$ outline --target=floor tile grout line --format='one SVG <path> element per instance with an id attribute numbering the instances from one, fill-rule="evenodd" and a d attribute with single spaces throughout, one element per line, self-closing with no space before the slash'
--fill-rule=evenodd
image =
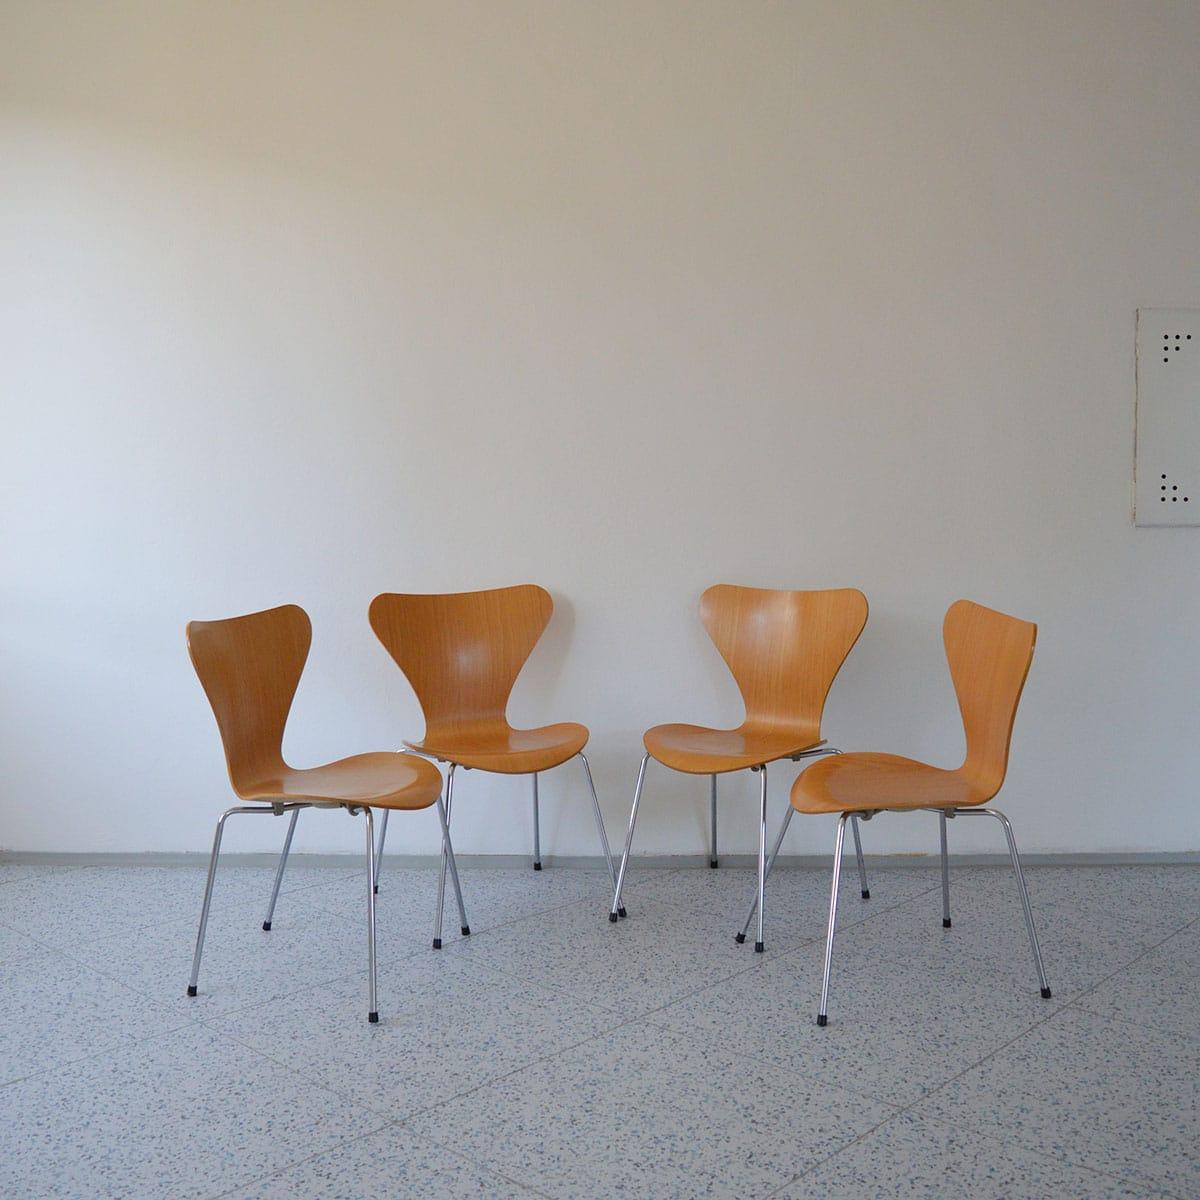
<path id="1" fill-rule="evenodd" d="M 799 1180 L 847 1149 L 906 1113 L 910 1113 L 922 1104 L 931 1096 L 954 1083 L 970 1071 L 1028 1038 L 1039 1028 L 1069 1011 L 1085 1012 L 1100 1019 L 1108 1019 L 1106 1014 L 1083 1008 L 1083 1002 L 1112 979 L 1135 968 L 1138 963 L 1193 927 L 1200 918 L 1193 918 L 1174 928 L 1152 944 L 1145 947 L 1128 962 L 1123 964 L 1067 1000 L 1060 1001 L 1048 1015 L 1036 1021 L 988 1052 L 956 1074 L 916 1100 L 911 1101 L 899 1106 L 895 1112 L 889 1114 L 869 1130 L 848 1141 L 845 1146 L 787 1180 L 769 1194 L 774 1195 L 791 1184 Z M 622 1021 L 608 1029 L 562 1046 L 540 1057 L 503 1074 L 445 1100 L 429 1106 L 406 1118 L 390 1119 L 373 1131 L 349 1138 L 349 1142 L 356 1142 L 361 1137 L 368 1137 L 393 1126 L 405 1126 L 421 1115 L 433 1111 L 441 1105 L 471 1094 L 479 1089 L 508 1078 L 530 1066 L 543 1063 L 556 1057 L 569 1053 L 590 1041 L 615 1034 L 618 1030 L 641 1023 L 660 1028 L 651 1018 L 665 1009 L 713 986 L 718 986 L 720 982 L 746 973 L 763 963 L 753 963 L 717 981 L 709 981 L 699 987 L 643 1013 Z M 232 1036 L 215 1027 L 216 1022 L 240 1012 L 274 1003 L 271 999 L 255 1001 L 248 1005 L 228 1010 L 224 1013 L 201 1018 L 186 1017 L 180 1026 L 151 1037 L 166 1036 L 180 1033 L 191 1026 L 191 1022 L 196 1021 L 196 1028 L 205 1028 L 224 1037 Z M 888 912 L 893 912 L 906 906 L 919 904 L 922 899 L 938 891 L 935 883 L 925 890 L 876 910 L 859 924 L 864 923 L 875 916 L 882 916 Z M 487 931 L 483 931 L 477 936 L 486 936 L 486 933 L 505 928 L 524 920 L 532 920 L 571 906 L 575 904 L 592 903 L 586 900 L 565 902 L 550 909 L 542 910 L 519 917 L 515 917 Z M 30 938 L 31 942 L 41 946 L 45 950 L 72 962 L 78 962 L 89 970 L 113 980 L 125 986 L 124 980 L 106 973 L 81 960 L 75 958 L 61 947 L 38 943 L 36 939 Z M 453 1144 L 440 1142 L 435 1137 L 433 1140 L 448 1152 L 473 1163 L 482 1169 L 511 1183 L 515 1183 L 486 1162 L 478 1162 L 470 1156 L 458 1151 Z M 314 983 L 307 982 L 290 995 L 294 995 L 344 980 L 349 980 L 358 976 L 359 971 L 351 971 L 328 980 L 324 980 Z M 277 1065 L 294 1074 L 302 1074 L 286 1063 L 282 1062 L 243 1042 L 258 1057 L 269 1059 Z M 804 946 L 818 939 L 814 937 L 777 956 L 773 956 L 772 960 L 798 954 Z M 94 1054 L 65 1065 L 69 1066 L 111 1053 L 119 1047 L 112 1047 Z M 321 1091 L 330 1092 L 342 1098 L 340 1094 L 326 1087 L 317 1081 L 305 1076 L 306 1082 L 312 1083 Z M 289 1170 L 296 1163 L 291 1163 L 258 1179 L 270 1178 Z M 417 950 L 399 956 L 393 961 L 402 962 L 415 957 L 423 951 Z M 1091 1173 L 1110 1178 L 1117 1178 L 1108 1173 L 1079 1165 Z M 319 883 L 314 885 L 308 885 L 303 889 L 292 889 L 296 894 L 311 887 L 338 886 L 334 884 Z M 559 996 L 571 996 L 557 988 L 549 988 Z M 318 1153 L 327 1153 L 347 1142 L 339 1142 L 334 1146 Z M 1043 1159 L 1047 1156 L 1031 1149 L 1029 1152 Z M 304 1162 L 319 1155 L 309 1155 L 297 1161 Z M 673 874 L 688 868 L 680 868 L 662 874 Z M 135 1044 L 144 1044 L 151 1038 L 147 1037 Z M 517 1185 L 533 1191 L 526 1183 Z M 231 1190 L 235 1191 L 246 1184 L 240 1184 Z M 21 1080 L 10 1082 L 20 1082 L 32 1076 L 23 1076 Z M 682 905 L 689 911 L 705 911 L 709 910 L 694 910 Z M 100 869 L 84 867 L 79 869 L 85 870 Z M 143 992 L 137 991 L 137 995 L 146 996 Z M 475 964 L 481 968 L 486 969 L 483 964 Z M 671 1030 L 674 1034 L 679 1034 L 679 1030 Z M 156 999 L 158 993 L 151 993 Z M 228 1191 L 220 1195 L 230 1195 Z M 44 1073 L 35 1071 L 34 1075 Z"/>
<path id="2" fill-rule="evenodd" d="M 840 1149 L 814 1164 L 781 1186 L 772 1196 L 791 1184 L 799 1181 L 852 1146 L 868 1137 L 883 1126 L 924 1103 L 932 1096 L 956 1082 L 969 1072 L 991 1059 L 1075 1005 L 1080 997 L 1076 996 L 1072 1000 L 1062 1002 L 1049 1014 L 1026 1028 L 953 1076 L 944 1081 L 864 1133 L 853 1139 Z M 1135 963 L 1200 920 L 1196 918 L 1147 949 L 1130 963 L 1126 964 L 1100 979 L 1091 987 L 1079 994 L 1086 995 L 1096 990 L 1109 980 L 1126 971 Z M 1091 1167 L 1084 1168 L 1107 1178 L 1117 1178 L 1120 1182 L 1120 1177 Z M 984 1131 L 979 1131 L 989 1137 L 993 1136 Z M 992 1140 L 1005 1140 L 993 1137 Z"/>
<path id="3" fill-rule="evenodd" d="M 677 1037 L 687 1037 L 678 1030 L 660 1025 L 648 1019 L 656 1013 L 692 997 L 710 988 L 765 966 L 765 964 L 751 962 L 728 975 L 724 975 L 717 979 L 711 979 L 699 986 L 670 999 L 652 1009 L 641 1012 L 622 1021 L 615 1025 L 531 1060 L 512 1070 L 431 1105 L 416 1113 L 406 1120 L 425 1115 L 445 1105 L 464 1098 L 485 1087 L 492 1086 L 535 1065 L 539 1065 L 581 1047 L 592 1041 L 603 1039 L 631 1026 L 644 1022 L 657 1031 L 665 1032 Z M 897 902 L 889 908 L 897 907 L 928 893 L 922 892 L 908 900 Z M 569 993 L 561 993 L 572 999 L 576 998 Z M 928 891 L 935 891 L 938 885 L 934 885 Z M 616 1010 L 606 1010 L 616 1015 Z"/>
<path id="4" fill-rule="evenodd" d="M 372 1130 L 343 1139 L 334 1145 L 292 1161 L 283 1167 L 238 1183 L 223 1191 L 208 1195 L 204 1200 L 221 1200 L 255 1185 L 284 1175 L 300 1166 L 393 1129 L 406 1130 L 407 1118 L 391 1118 Z M 510 1178 L 502 1172 L 479 1163 L 454 1147 L 434 1142 L 440 1150 L 447 1152 L 478 1170 L 493 1175 L 518 1189 L 545 1200 L 553 1200 L 545 1193 Z"/>

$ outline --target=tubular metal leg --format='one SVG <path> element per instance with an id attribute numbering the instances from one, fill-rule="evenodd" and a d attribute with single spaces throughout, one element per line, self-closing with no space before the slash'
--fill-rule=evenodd
<path id="1" fill-rule="evenodd" d="M 834 940 L 842 858 L 847 814 L 843 814 L 838 821 L 834 858 L 823 972 L 821 995 L 817 1024 L 824 1027 L 827 1023 L 827 1006 Z"/>
<path id="2" fill-rule="evenodd" d="M 789 802 L 779 832 L 770 856 L 767 861 L 766 874 L 768 879 L 778 855 L 791 820 L 794 810 Z M 735 935 L 735 939 L 739 944 L 744 943 L 751 924 L 758 909 L 758 897 L 756 893 L 749 912 L 741 932 Z"/>
<path id="3" fill-rule="evenodd" d="M 538 775 L 535 771 L 532 775 L 533 819 L 534 853 L 533 858 L 533 870 L 542 871 L 540 848 L 540 828 L 539 805 Z"/>
<path id="4" fill-rule="evenodd" d="M 375 900 L 376 891 L 374 817 L 372 809 L 368 807 L 362 808 L 366 821 L 366 853 L 368 877 L 367 900 L 369 977 L 368 984 L 368 1019 L 370 1023 L 378 1023 L 378 1014 L 376 990 L 377 965 L 376 952 L 376 923 Z"/>
<path id="5" fill-rule="evenodd" d="M 1011 824 L 1006 816 L 997 810 L 985 808 L 957 809 L 957 816 L 980 814 L 989 816 L 999 821 L 1005 832 L 1011 860 L 1021 899 L 1027 929 L 1039 979 L 1041 996 L 1047 999 L 1051 998 L 1051 991 L 1046 977 L 1027 889 Z"/>
<path id="6" fill-rule="evenodd" d="M 719 864 L 717 846 L 717 774 L 712 774 L 711 779 L 711 788 L 710 811 L 711 818 L 710 827 L 710 851 L 709 864 L 710 868 L 716 869 Z"/>
<path id="7" fill-rule="evenodd" d="M 449 832 L 449 799 L 444 807 L 440 796 L 437 803 L 438 813 L 443 835 L 444 850 L 457 900 L 461 923 L 461 933 L 465 936 L 470 936 L 470 929 L 468 924 L 453 850 Z"/>
<path id="8" fill-rule="evenodd" d="M 374 856 L 374 866 L 375 878 L 374 891 L 378 893 L 378 882 L 382 864 L 383 851 L 387 833 L 390 810 L 384 809 L 382 815 L 377 849 Z"/>
<path id="9" fill-rule="evenodd" d="M 631 809 L 630 817 L 624 849 L 619 869 L 609 916 L 609 922 L 616 922 L 620 916 L 625 916 L 625 910 L 621 902 L 623 885 L 628 865 L 636 821 L 644 784 L 646 769 L 650 756 L 647 752 L 641 761 Z"/>
<path id="10" fill-rule="evenodd" d="M 262 925 L 263 931 L 270 931 L 272 927 L 273 914 L 276 904 L 300 809 L 296 808 L 292 813 L 277 869 L 267 913 Z"/>
<path id="11" fill-rule="evenodd" d="M 578 753 L 592 797 L 595 818 L 603 852 L 614 888 L 617 882 L 617 874 L 615 865 L 613 861 L 598 797 L 586 755 L 582 751 Z"/>
<path id="12" fill-rule="evenodd" d="M 435 927 L 432 945 L 435 950 L 442 949 L 442 923 L 444 907 L 444 898 L 447 868 L 448 840 L 444 833 L 439 876 Z M 452 809 L 453 787 L 456 764 L 450 763 L 447 776 L 445 810 L 447 831 L 448 830 Z"/>
<path id="13" fill-rule="evenodd" d="M 870 893 L 868 885 L 861 843 L 858 814 L 851 814 L 851 826 L 855 848 L 860 884 L 861 898 L 865 900 L 870 899 Z"/>
<path id="14" fill-rule="evenodd" d="M 944 928 L 951 928 L 952 924 L 950 908 L 947 824 L 947 817 L 945 811 L 939 814 L 940 851 L 941 865 L 943 915 L 942 923 Z"/>
<path id="15" fill-rule="evenodd" d="M 222 814 L 217 823 L 211 855 L 191 974 L 187 992 L 190 997 L 196 996 L 199 970 L 205 938 L 220 847 L 225 823 L 231 815 L 243 813 L 255 813 L 269 815 L 276 815 L 275 807 L 259 807 L 237 806 L 227 810 Z M 293 805 L 278 811 L 293 811 Z"/>
<path id="16" fill-rule="evenodd" d="M 755 944 L 755 951 L 761 954 L 764 950 L 764 923 L 766 864 L 767 786 L 767 770 L 765 764 L 758 768 L 760 775 L 760 808 L 757 897 L 758 907 L 757 936 Z"/>

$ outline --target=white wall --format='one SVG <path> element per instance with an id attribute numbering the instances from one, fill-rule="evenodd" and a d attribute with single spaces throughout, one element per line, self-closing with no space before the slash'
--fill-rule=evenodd
<path id="1" fill-rule="evenodd" d="M 297 765 L 388 745 L 421 730 L 416 703 L 366 625 L 367 602 L 379 590 L 455 590 L 536 579 L 555 592 L 557 614 L 513 698 L 517 721 L 584 720 L 612 836 L 620 840 L 645 726 L 668 719 L 734 723 L 739 704 L 694 614 L 707 583 L 862 587 L 873 613 L 826 710 L 834 741 L 957 763 L 962 739 L 940 647 L 940 615 L 961 594 L 1040 622 L 1004 803 L 1028 851 L 1200 848 L 1200 530 L 1134 530 L 1130 518 L 1135 307 L 1200 304 L 1200 5 L 1185 3 L 446 3 L 1 3 L 0 12 L 0 847 L 23 850 L 203 850 L 229 793 L 213 722 L 185 654 L 183 624 L 295 600 L 312 613 L 316 641 L 285 744 Z M 466 776 L 456 842 L 461 851 L 522 852 L 529 844 L 527 784 Z M 638 849 L 695 853 L 703 847 L 705 784 L 651 770 Z M 544 849 L 562 854 L 595 852 L 581 781 L 569 767 L 544 781 Z M 868 826 L 872 850 L 934 850 L 936 825 L 915 817 Z M 361 826 L 332 814 L 302 824 L 298 849 L 358 849 Z M 729 784 L 728 849 L 754 846 L 753 782 Z M 433 851 L 433 815 L 393 822 L 396 850 Z M 795 822 L 789 850 L 827 849 L 830 823 Z M 276 847 L 279 825 L 246 823 L 231 848 Z M 990 828 L 955 829 L 958 849 L 1001 849 Z M 777 770 L 773 790 L 781 806 L 791 771 Z"/>

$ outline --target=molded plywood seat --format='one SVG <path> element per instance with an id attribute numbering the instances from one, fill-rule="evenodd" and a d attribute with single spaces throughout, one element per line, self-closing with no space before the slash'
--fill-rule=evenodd
<path id="1" fill-rule="evenodd" d="M 810 814 L 914 809 L 971 807 L 987 803 L 992 797 L 977 786 L 962 769 L 948 770 L 896 755 L 873 753 L 852 753 L 814 763 L 804 771 L 793 788 L 790 800 L 795 811 Z"/>
<path id="2" fill-rule="evenodd" d="M 381 594 L 372 601 L 368 615 L 374 632 L 411 684 L 426 720 L 425 737 L 405 743 L 412 751 L 450 764 L 447 781 L 447 817 L 451 818 L 456 767 L 513 775 L 528 774 L 532 778 L 534 869 L 541 870 L 538 774 L 579 757 L 590 792 L 602 850 L 614 882 L 615 874 L 599 804 L 584 749 L 588 739 L 587 727 L 574 723 L 560 723 L 532 729 L 515 729 L 506 718 L 507 704 L 517 678 L 549 622 L 553 609 L 552 597 L 544 588 L 533 584 L 458 594 Z M 386 815 L 380 838 L 380 855 L 386 833 Z"/>
<path id="3" fill-rule="evenodd" d="M 682 724 L 656 726 L 645 732 L 644 739 L 645 750 L 658 762 L 682 773 L 712 775 L 747 769 L 813 750 L 824 744 L 817 729 L 796 732 L 742 727 L 730 731 Z"/>
<path id="4" fill-rule="evenodd" d="M 939 818 L 942 877 L 943 928 L 951 928 L 946 820 L 978 814 L 996 818 L 1004 828 L 1043 998 L 1051 997 L 1011 823 L 999 811 L 985 807 L 998 793 L 1005 779 L 1016 712 L 1031 663 L 1037 626 L 963 599 L 949 607 L 943 625 L 945 650 L 966 734 L 966 758 L 961 768 L 947 769 L 891 754 L 855 753 L 811 765 L 794 782 L 784 828 L 793 810 L 810 814 L 839 814 L 818 1025 L 825 1025 L 838 899 L 842 847 L 846 822 L 861 813 L 867 819 L 883 811 L 934 810 Z"/>
<path id="5" fill-rule="evenodd" d="M 236 791 L 242 799 L 304 801 L 315 805 L 368 805 L 374 808 L 413 810 L 426 808 L 435 803 L 441 793 L 441 776 L 433 765 L 421 759 L 399 753 L 377 752 L 357 755 L 312 768 L 295 768 L 284 766 L 278 771 Z"/>
<path id="6" fill-rule="evenodd" d="M 441 796 L 441 778 L 436 766 L 413 756 L 388 752 L 361 754 L 312 768 L 293 768 L 283 760 L 282 743 L 285 726 L 311 644 L 311 623 L 302 608 L 290 605 L 231 619 L 189 623 L 187 630 L 189 652 L 216 719 L 224 748 L 231 783 L 236 796 L 255 805 L 228 809 L 217 823 L 188 993 L 195 997 L 214 880 L 225 821 L 233 814 L 291 814 L 263 929 L 269 932 L 299 812 L 306 807 L 341 807 L 352 814 L 363 813 L 366 821 L 368 880 L 369 1020 L 377 1022 L 375 941 L 373 808 L 419 810 L 436 804 L 443 833 L 443 850 L 450 857 L 464 933 L 468 933 Z"/>
<path id="7" fill-rule="evenodd" d="M 422 741 L 404 743 L 419 753 L 461 766 L 506 774 L 527 774 L 548 770 L 563 764 L 582 751 L 587 743 L 589 732 L 585 726 L 573 723 L 562 723 L 528 730 L 510 728 L 505 721 L 503 728 L 489 722 L 477 731 L 448 731 L 435 737 L 426 736 Z"/>
<path id="8" fill-rule="evenodd" d="M 747 769 L 760 774 L 759 866 L 757 906 L 759 921 L 755 950 L 763 951 L 762 895 L 768 871 L 765 840 L 767 764 L 836 750 L 826 749 L 820 729 L 825 700 L 836 676 L 867 621 L 867 601 L 857 589 L 786 591 L 716 584 L 701 597 L 700 615 L 708 634 L 732 673 L 743 698 L 746 719 L 733 730 L 683 724 L 658 725 L 644 733 L 645 752 L 635 789 L 624 853 L 609 916 L 614 921 L 622 913 L 621 893 L 649 758 L 682 773 L 710 776 L 710 866 L 717 867 L 717 775 Z M 859 861 L 864 899 L 868 896 L 860 848 Z"/>

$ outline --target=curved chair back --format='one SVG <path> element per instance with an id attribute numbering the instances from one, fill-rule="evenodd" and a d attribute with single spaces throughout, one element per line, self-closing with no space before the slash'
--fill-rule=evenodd
<path id="1" fill-rule="evenodd" d="M 834 679 L 865 626 L 868 613 L 866 597 L 852 588 L 809 591 L 785 591 L 721 584 L 708 588 L 701 597 L 700 613 L 707 632 L 733 674 L 745 703 L 746 726 L 761 729 L 803 729 L 818 733 L 824 704 Z"/>
<path id="2" fill-rule="evenodd" d="M 958 600 L 947 611 L 942 629 L 946 654 L 963 721 L 966 738 L 965 773 L 990 796 L 997 794 L 1005 778 L 1015 715 L 1032 659 L 1038 626 L 966 600 Z"/>
<path id="3" fill-rule="evenodd" d="M 416 695 L 426 721 L 426 737 L 477 731 L 506 723 L 506 706 L 516 679 L 548 623 L 554 606 L 548 591 L 537 585 L 526 585 L 458 594 L 380 594 L 370 604 L 369 619 L 373 630 L 407 678 Z"/>
<path id="4" fill-rule="evenodd" d="M 284 767 L 282 741 L 286 722 L 311 644 L 311 622 L 302 607 L 288 605 L 225 620 L 190 622 L 186 628 L 189 653 L 218 723 L 233 790 L 240 793 Z"/>

